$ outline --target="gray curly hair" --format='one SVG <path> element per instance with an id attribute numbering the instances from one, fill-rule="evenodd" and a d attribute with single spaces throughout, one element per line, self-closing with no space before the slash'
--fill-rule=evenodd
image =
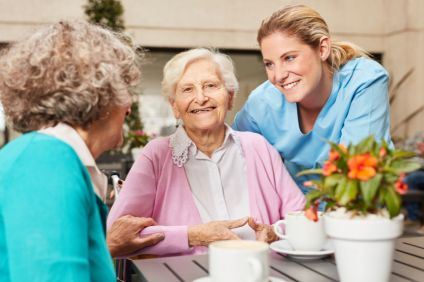
<path id="1" fill-rule="evenodd" d="M 163 70 L 162 90 L 162 94 L 167 97 L 173 99 L 175 95 L 175 89 L 184 72 L 189 64 L 201 59 L 209 59 L 217 65 L 221 79 L 224 83 L 226 90 L 235 96 L 240 88 L 235 73 L 235 69 L 232 61 L 230 57 L 213 49 L 203 48 L 195 48 L 177 54 L 167 62 Z"/>
<path id="2" fill-rule="evenodd" d="M 132 101 L 132 89 L 138 84 L 141 73 L 139 66 L 140 57 L 127 39 L 121 35 L 83 21 L 63 21 L 41 29 L 25 40 L 13 44 L 0 54 L 0 97 L 7 119 L 13 126 L 15 130 L 23 132 L 39 129 L 46 126 L 52 126 L 60 122 L 85 128 L 105 114 L 106 109 L 112 105 L 120 106 L 129 105 Z"/>

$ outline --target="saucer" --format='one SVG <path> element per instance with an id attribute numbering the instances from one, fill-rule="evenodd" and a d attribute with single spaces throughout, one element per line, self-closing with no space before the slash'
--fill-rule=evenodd
<path id="1" fill-rule="evenodd" d="M 287 282 L 287 280 L 284 280 L 281 278 L 274 277 L 270 276 L 266 282 Z M 210 276 L 205 276 L 207 277 L 204 277 L 193 280 L 193 282 L 210 282 L 212 281 Z"/>
<path id="2" fill-rule="evenodd" d="M 330 240 L 325 244 L 322 250 L 318 251 L 297 251 L 293 249 L 287 241 L 288 240 L 280 240 L 270 244 L 270 248 L 278 253 L 289 256 L 290 257 L 294 259 L 305 260 L 313 260 L 322 258 L 334 253 L 334 248 Z"/>

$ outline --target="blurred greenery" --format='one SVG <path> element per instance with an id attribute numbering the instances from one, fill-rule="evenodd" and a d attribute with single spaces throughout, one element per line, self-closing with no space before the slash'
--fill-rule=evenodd
<path id="1" fill-rule="evenodd" d="M 85 13 L 88 17 L 89 22 L 99 24 L 110 28 L 115 31 L 121 31 L 125 30 L 123 18 L 124 8 L 119 0 L 88 0 L 88 4 L 84 6 Z"/>
<path id="2" fill-rule="evenodd" d="M 124 11 L 123 6 L 119 0 L 88 0 L 88 4 L 84 6 L 85 13 L 87 16 L 89 22 L 104 26 L 118 32 L 123 32 L 125 28 L 123 17 Z M 121 150 L 127 153 L 131 151 L 131 149 L 140 147 L 146 145 L 150 138 L 143 130 L 144 126 L 140 118 L 138 95 L 131 106 L 131 111 L 130 115 L 126 117 L 125 124 L 126 124 L 125 129 L 124 144 Z"/>

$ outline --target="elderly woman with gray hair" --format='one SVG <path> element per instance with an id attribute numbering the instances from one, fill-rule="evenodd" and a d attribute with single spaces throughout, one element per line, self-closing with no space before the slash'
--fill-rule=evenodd
<path id="1" fill-rule="evenodd" d="M 246 132 L 236 132 L 223 122 L 228 110 L 231 109 L 238 86 L 232 63 L 228 56 L 206 49 L 193 49 L 174 56 L 165 66 L 162 86 L 163 92 L 168 98 L 176 118 L 182 120 L 182 124 L 172 136 L 153 140 L 146 146 L 130 171 L 119 198 L 112 207 L 108 220 L 108 226 L 122 216 L 127 215 L 152 217 L 159 225 L 146 227 L 141 233 L 141 237 L 156 232 L 163 232 L 166 238 L 154 246 L 148 247 L 137 252 L 143 254 L 168 255 L 198 253 L 202 253 L 211 242 L 219 240 L 234 239 L 254 239 L 270 242 L 277 239 L 270 225 L 281 218 L 290 211 L 303 209 L 305 200 L 303 195 L 287 172 L 277 151 L 258 134 Z"/>
<path id="2" fill-rule="evenodd" d="M 129 113 L 132 100 L 131 88 L 139 82 L 140 71 L 136 52 L 130 45 L 108 30 L 83 22 L 67 22 L 63 21 L 39 30 L 25 40 L 11 45 L 0 57 L 0 96 L 7 118 L 14 128 L 24 134 L 0 150 L 0 270 L 2 281 L 116 281 L 111 258 L 106 245 L 104 228 L 107 210 L 102 201 L 106 192 L 106 179 L 96 166 L 94 159 L 105 151 L 120 145 L 122 141 L 122 129 L 125 116 Z M 111 235 L 115 238 L 117 233 L 126 238 L 125 244 L 113 239 L 109 240 L 111 254 L 130 252 L 163 239 L 163 235 L 154 235 L 144 238 L 132 238 L 129 231 L 138 232 L 145 226 L 155 224 L 152 219 L 133 218 L 126 216 L 112 227 Z"/>

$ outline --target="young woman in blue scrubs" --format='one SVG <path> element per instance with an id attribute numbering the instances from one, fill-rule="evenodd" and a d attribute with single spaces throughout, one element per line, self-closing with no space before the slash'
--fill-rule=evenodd
<path id="1" fill-rule="evenodd" d="M 296 177 L 297 173 L 302 170 L 321 166 L 328 157 L 329 146 L 326 141 L 345 144 L 355 143 L 372 133 L 377 138 L 390 142 L 390 125 L 388 95 L 388 73 L 380 64 L 368 58 L 365 52 L 353 44 L 346 42 L 336 42 L 331 40 L 326 22 L 315 10 L 303 5 L 286 6 L 263 21 L 258 33 L 257 40 L 260 46 L 268 79 L 251 93 L 246 103 L 236 116 L 233 126 L 236 130 L 257 132 L 263 135 L 280 153 L 289 171 L 301 188 L 307 177 Z"/>

